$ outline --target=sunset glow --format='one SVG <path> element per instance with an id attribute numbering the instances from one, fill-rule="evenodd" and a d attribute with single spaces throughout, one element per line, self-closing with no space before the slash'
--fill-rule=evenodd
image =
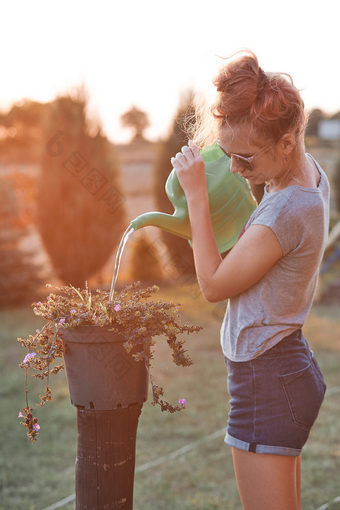
<path id="1" fill-rule="evenodd" d="M 151 139 L 156 139 L 166 133 L 179 100 L 180 93 L 191 87 L 208 98 L 214 93 L 211 80 L 223 61 L 217 56 L 227 56 L 246 46 L 256 52 L 263 70 L 289 72 L 302 92 L 307 109 L 318 107 L 332 114 L 340 109 L 338 51 L 338 17 L 336 13 L 337 1 L 327 0 L 322 3 L 304 0 L 297 2 L 290 0 L 279 6 L 269 1 L 230 2 L 225 0 L 211 0 L 202 4 L 193 0 L 161 2 L 155 0 L 115 2 L 103 1 L 94 2 L 74 0 L 70 3 L 63 0 L 55 4 L 38 0 L 32 3 L 16 1 L 1 6 L 2 29 L 0 35 L 2 54 L 2 72 L 0 106 L 4 110 L 13 102 L 26 98 L 41 101 L 53 100 L 58 93 L 64 93 L 83 83 L 88 91 L 91 114 L 100 117 L 107 135 L 112 141 L 121 142 L 129 139 L 129 132 L 120 126 L 119 116 L 133 104 L 146 111 L 152 123 L 146 134 Z"/>

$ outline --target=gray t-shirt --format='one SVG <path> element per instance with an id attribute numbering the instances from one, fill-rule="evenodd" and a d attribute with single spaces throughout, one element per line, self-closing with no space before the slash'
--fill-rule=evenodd
<path id="1" fill-rule="evenodd" d="M 309 188 L 296 185 L 289 186 L 276 192 L 269 192 L 266 187 L 262 200 L 247 222 L 245 230 L 251 225 L 259 224 L 270 227 L 277 237 L 284 254 L 257 283 L 242 293 L 229 300 L 220 331 L 220 338 L 223 354 L 233 361 L 246 361 L 256 357 L 275 345 L 283 338 L 302 326 L 310 310 L 317 283 L 320 265 L 328 236 L 329 226 L 329 181 L 324 171 L 311 155 L 307 154 L 314 162 L 319 171 L 321 178 L 317 188 Z"/>

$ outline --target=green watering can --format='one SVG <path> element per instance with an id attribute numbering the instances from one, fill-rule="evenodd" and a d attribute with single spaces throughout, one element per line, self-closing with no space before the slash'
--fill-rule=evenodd
<path id="1" fill-rule="evenodd" d="M 243 177 L 230 172 L 230 160 L 216 142 L 200 152 L 205 164 L 205 169 L 209 199 L 210 212 L 214 234 L 220 254 L 229 251 L 237 241 L 244 225 L 257 205 L 250 191 L 247 181 Z M 175 210 L 172 215 L 160 212 L 148 212 L 136 217 L 129 225 L 135 230 L 147 226 L 156 226 L 166 231 L 186 239 L 192 248 L 191 228 L 186 198 L 184 192 L 179 183 L 175 169 L 173 169 L 166 182 L 165 191 Z"/>

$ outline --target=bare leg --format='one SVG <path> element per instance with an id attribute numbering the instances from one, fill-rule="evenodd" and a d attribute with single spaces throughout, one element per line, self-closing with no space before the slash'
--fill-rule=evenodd
<path id="1" fill-rule="evenodd" d="M 249 452 L 236 448 L 232 447 L 232 452 L 234 468 L 241 502 L 244 510 L 300 510 L 301 507 L 298 502 L 297 488 L 300 482 L 297 479 L 297 457 L 268 454 L 262 454 Z"/>
<path id="2" fill-rule="evenodd" d="M 300 455 L 296 457 L 296 484 L 297 504 L 298 502 L 297 510 L 302 510 L 301 501 L 301 463 L 302 459 L 301 458 L 301 453 Z"/>

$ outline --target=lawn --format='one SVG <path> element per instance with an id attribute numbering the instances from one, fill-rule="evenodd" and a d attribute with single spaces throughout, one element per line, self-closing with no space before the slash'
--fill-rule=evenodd
<path id="1" fill-rule="evenodd" d="M 140 418 L 137 439 L 134 510 L 241 509 L 234 477 L 230 447 L 224 444 L 222 430 L 226 425 L 228 409 L 228 395 L 226 391 L 226 370 L 219 341 L 219 331 L 226 303 L 213 304 L 206 302 L 195 287 L 162 288 L 158 296 L 182 303 L 183 318 L 193 324 L 201 324 L 204 329 L 187 337 L 186 345 L 194 364 L 189 367 L 177 367 L 172 363 L 170 350 L 163 338 L 159 337 L 152 373 L 157 384 L 164 386 L 166 399 L 176 403 L 179 398 L 186 398 L 187 408 L 179 413 L 169 414 L 151 405 L 151 387 Z M 51 382 L 53 401 L 36 411 L 41 427 L 39 440 L 32 445 L 26 437 L 26 429 L 19 425 L 18 410 L 24 406 L 24 371 L 16 366 L 24 357 L 25 351 L 15 339 L 34 332 L 42 324 L 28 307 L 0 312 L 1 328 L 0 334 L 1 356 L 0 387 L 2 407 L 1 420 L 1 479 L 0 508 L 6 510 L 41 510 L 74 493 L 74 468 L 76 452 L 76 432 L 75 409 L 70 403 L 65 373 L 60 374 Z M 339 418 L 340 390 L 340 322 L 336 307 L 314 306 L 303 331 L 324 372 L 328 389 L 320 414 L 303 452 L 302 471 L 302 501 L 304 510 L 314 510 L 340 495 L 339 473 L 340 469 L 340 422 Z M 40 389 L 39 381 L 31 381 L 32 402 L 37 402 Z M 166 459 L 166 456 L 191 443 L 186 452 Z M 74 501 L 62 507 L 67 510 L 74 508 Z M 144 465 L 162 457 L 157 465 Z M 334 503 L 328 509 L 340 508 L 339 503 Z M 216 436 L 208 437 L 218 430 Z"/>

